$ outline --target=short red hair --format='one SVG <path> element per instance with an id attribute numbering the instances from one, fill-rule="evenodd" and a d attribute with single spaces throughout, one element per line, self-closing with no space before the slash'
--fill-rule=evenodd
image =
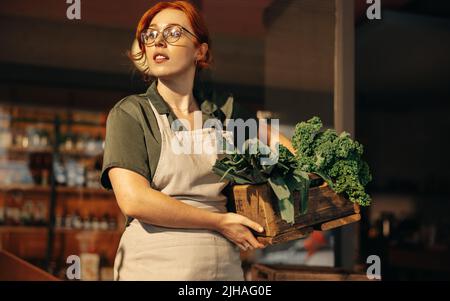
<path id="1" fill-rule="evenodd" d="M 213 59 L 211 51 L 211 42 L 209 32 L 204 19 L 197 8 L 187 1 L 175 1 L 165 2 L 166 1 L 158 3 L 146 11 L 139 21 L 136 32 L 136 38 L 141 52 L 131 56 L 132 61 L 141 59 L 145 52 L 145 45 L 141 40 L 141 33 L 148 28 L 155 16 L 164 9 L 175 9 L 184 12 L 188 19 L 192 27 L 194 33 L 198 39 L 195 43 L 197 46 L 203 43 L 208 43 L 208 51 L 203 59 L 197 62 L 197 67 L 200 69 L 204 69 L 211 66 Z"/>

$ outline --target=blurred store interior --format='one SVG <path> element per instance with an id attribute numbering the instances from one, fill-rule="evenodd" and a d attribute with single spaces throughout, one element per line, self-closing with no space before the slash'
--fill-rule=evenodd
<path id="1" fill-rule="evenodd" d="M 355 1 L 346 24 L 351 24 L 354 36 L 338 42 L 336 12 L 338 0 L 197 0 L 192 2 L 202 9 L 212 36 L 215 67 L 207 77 L 219 91 L 231 91 L 237 100 L 254 112 L 261 111 L 280 119 L 281 131 L 290 136 L 296 123 L 316 115 L 321 117 L 327 127 L 336 127 L 336 110 L 343 109 L 335 102 L 338 80 L 351 89 L 343 105 L 353 108 L 338 118 L 365 147 L 365 155 L 374 175 L 369 189 L 374 204 L 362 211 L 363 217 L 359 224 L 306 239 L 242 254 L 246 268 L 254 263 L 341 267 L 363 271 L 368 255 L 377 255 L 381 257 L 383 278 L 401 280 L 450 279 L 450 196 L 448 191 L 450 158 L 448 154 L 450 122 L 450 4 L 443 0 L 383 0 L 381 20 L 367 20 L 366 15 L 367 1 Z M 112 279 L 113 260 L 125 221 L 111 191 L 102 190 L 99 182 L 106 117 L 113 105 L 127 95 L 145 92 L 146 86 L 125 54 L 133 42 L 135 27 L 143 13 L 157 1 L 152 0 L 118 1 L 83 1 L 81 20 L 70 20 L 66 18 L 67 1 L 1 0 L 0 5 L 0 160 L 0 247 L 61 279 L 65 279 L 66 258 L 72 254 L 98 254 L 90 259 L 99 267 L 93 278 L 100 280 Z M 336 65 L 336 47 L 342 47 L 353 50 L 352 62 L 341 70 Z M 48 227 L 50 212 L 54 212 L 55 228 Z"/>

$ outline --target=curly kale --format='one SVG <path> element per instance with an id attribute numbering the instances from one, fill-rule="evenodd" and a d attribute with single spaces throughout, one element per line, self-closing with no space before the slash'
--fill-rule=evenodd
<path id="1" fill-rule="evenodd" d="M 349 134 L 345 132 L 338 134 L 335 130 L 329 129 L 321 132 L 322 122 L 319 117 L 314 117 L 306 122 L 301 122 L 296 125 L 295 131 L 291 142 L 296 150 L 296 157 L 299 170 L 306 172 L 315 173 L 324 179 L 336 193 L 344 193 L 352 201 L 364 206 L 370 205 L 371 199 L 369 195 L 365 192 L 365 187 L 371 180 L 371 176 L 368 164 L 362 160 L 363 146 L 359 143 L 351 139 Z"/>

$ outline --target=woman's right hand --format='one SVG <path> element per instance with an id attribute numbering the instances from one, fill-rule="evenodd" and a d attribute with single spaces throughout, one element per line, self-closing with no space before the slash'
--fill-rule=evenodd
<path id="1" fill-rule="evenodd" d="M 263 232 L 264 230 L 262 226 L 246 217 L 235 213 L 222 213 L 217 226 L 217 231 L 223 235 L 238 246 L 243 250 L 259 248 L 264 248 L 265 245 L 257 241 L 253 234 L 249 229 L 250 228 L 258 232 Z"/>

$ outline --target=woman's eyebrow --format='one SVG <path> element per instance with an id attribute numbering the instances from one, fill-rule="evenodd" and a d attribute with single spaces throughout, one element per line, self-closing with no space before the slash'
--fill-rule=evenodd
<path id="1" fill-rule="evenodd" d="M 163 27 L 171 26 L 169 25 L 174 25 L 183 26 L 177 23 L 169 23 L 167 24 L 162 24 L 166 26 Z M 152 27 L 159 27 L 158 24 L 151 24 L 150 23 L 149 28 Z"/>

